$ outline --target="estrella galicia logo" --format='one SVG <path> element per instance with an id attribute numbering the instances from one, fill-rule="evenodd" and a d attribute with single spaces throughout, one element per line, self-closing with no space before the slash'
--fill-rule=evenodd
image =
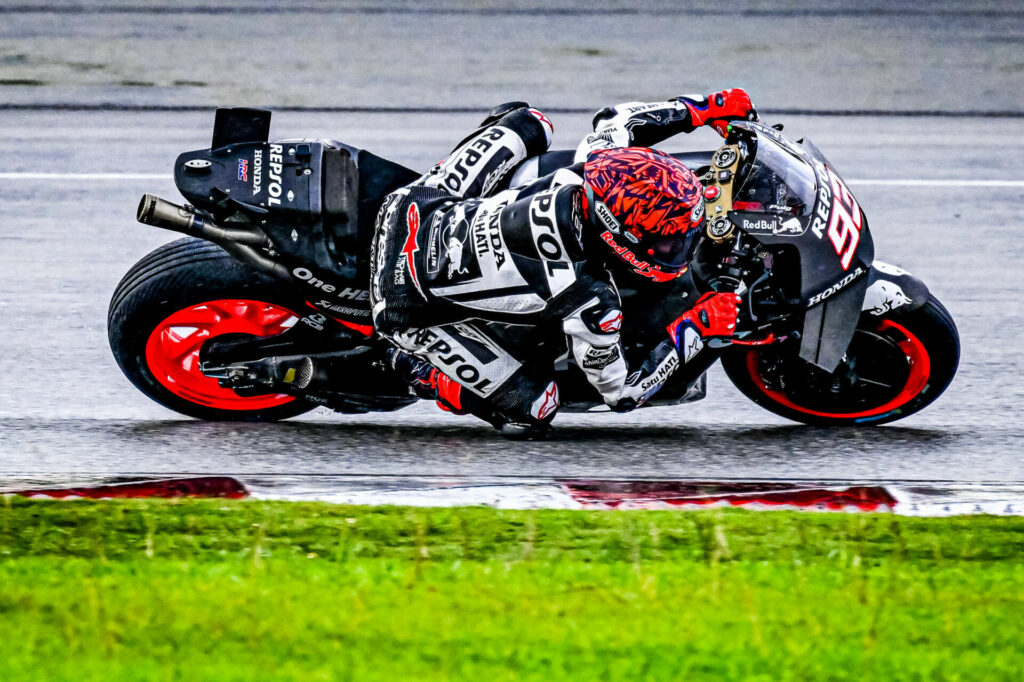
<path id="1" fill-rule="evenodd" d="M 238 167 L 237 180 L 248 182 L 248 176 L 249 164 L 248 159 L 239 158 L 238 163 Z"/>

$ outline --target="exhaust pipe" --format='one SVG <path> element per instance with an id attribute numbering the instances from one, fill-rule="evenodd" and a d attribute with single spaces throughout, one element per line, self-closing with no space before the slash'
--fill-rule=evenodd
<path id="1" fill-rule="evenodd" d="M 140 201 L 137 212 L 137 220 L 141 223 L 174 231 L 215 243 L 237 259 L 259 271 L 290 282 L 294 282 L 294 278 L 286 267 L 272 260 L 254 248 L 269 246 L 270 242 L 266 235 L 257 230 L 229 229 L 220 227 L 194 212 L 190 207 L 183 207 L 151 194 L 144 194 Z"/>
<path id="2" fill-rule="evenodd" d="M 150 194 L 144 194 L 137 209 L 137 220 L 141 223 L 162 228 L 213 241 L 230 241 L 262 247 L 269 244 L 266 235 L 256 229 L 235 229 L 223 228 L 205 219 L 189 207 L 184 207 Z"/>
<path id="3" fill-rule="evenodd" d="M 203 219 L 193 212 L 184 207 L 176 205 L 155 195 L 144 194 L 140 201 L 137 212 L 137 221 L 141 223 L 187 234 L 191 236 L 201 237 Z"/>

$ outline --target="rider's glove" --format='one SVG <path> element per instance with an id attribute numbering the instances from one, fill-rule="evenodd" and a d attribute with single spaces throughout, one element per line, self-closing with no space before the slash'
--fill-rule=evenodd
<path id="1" fill-rule="evenodd" d="M 712 127 L 723 137 L 727 137 L 727 128 L 730 121 L 739 120 L 757 120 L 757 116 L 747 92 L 742 89 L 736 88 L 714 93 L 705 97 L 689 95 L 675 98 L 689 109 L 692 121 L 695 126 L 707 125 Z"/>
<path id="2" fill-rule="evenodd" d="M 739 310 L 740 296 L 733 293 L 724 293 L 708 292 L 699 298 L 694 307 L 668 325 L 667 330 L 677 349 L 682 350 L 684 345 L 697 342 L 703 348 L 702 340 L 711 337 L 731 336 L 735 331 Z M 684 332 L 689 328 L 696 333 L 688 335 Z M 687 360 L 692 355 L 687 348 Z"/>

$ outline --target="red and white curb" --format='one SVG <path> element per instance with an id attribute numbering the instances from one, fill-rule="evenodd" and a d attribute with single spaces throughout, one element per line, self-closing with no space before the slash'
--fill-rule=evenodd
<path id="1" fill-rule="evenodd" d="M 1024 516 L 1024 486 L 971 484 L 916 484 L 909 486 L 854 484 L 816 484 L 789 482 L 582 480 L 545 480 L 468 482 L 394 477 L 327 477 L 321 482 L 283 477 L 285 481 L 256 477 L 247 485 L 231 476 L 196 476 L 65 487 L 58 486 L 0 490 L 0 494 L 17 495 L 37 499 L 117 499 L 193 497 L 305 501 L 374 506 L 386 505 L 428 507 L 485 506 L 501 509 L 588 509 L 611 510 L 740 508 L 758 510 L 782 510 L 850 512 L 887 512 L 899 515 L 936 517 L 978 514 Z"/>
<path id="2" fill-rule="evenodd" d="M 31 488 L 22 490 L 0 491 L 0 494 L 16 495 L 37 499 L 129 499 L 203 497 L 214 497 L 236 499 L 247 497 L 249 493 L 243 484 L 235 478 L 226 476 L 210 476 L 134 481 L 101 485 L 87 485 L 71 487 Z"/>

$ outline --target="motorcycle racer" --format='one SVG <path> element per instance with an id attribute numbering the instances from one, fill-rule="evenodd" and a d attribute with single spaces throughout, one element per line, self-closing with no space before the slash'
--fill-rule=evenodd
<path id="1" fill-rule="evenodd" d="M 509 346 L 493 331 L 492 322 L 531 327 L 566 336 L 572 358 L 611 410 L 629 411 L 649 400 L 680 365 L 691 359 L 711 336 L 729 336 L 735 329 L 739 297 L 730 293 L 708 293 L 668 325 L 666 337 L 637 368 L 628 367 L 619 337 L 623 319 L 615 276 L 668 283 L 684 273 L 703 226 L 703 188 L 692 171 L 674 158 L 649 147 L 669 137 L 707 124 L 724 136 L 729 121 L 757 117 L 746 92 L 735 88 L 706 96 L 685 96 L 654 103 L 630 102 L 601 110 L 576 152 L 575 165 L 515 188 L 508 187 L 516 168 L 549 148 L 553 127 L 546 115 L 519 101 L 498 107 L 443 161 L 413 183 L 388 195 L 380 208 L 371 255 L 371 300 L 375 329 L 390 342 L 389 361 L 421 397 L 436 399 L 444 409 L 476 415 L 513 436 L 542 434 L 559 406 L 558 385 L 550 379 L 552 357 L 531 357 L 528 350 Z"/>

